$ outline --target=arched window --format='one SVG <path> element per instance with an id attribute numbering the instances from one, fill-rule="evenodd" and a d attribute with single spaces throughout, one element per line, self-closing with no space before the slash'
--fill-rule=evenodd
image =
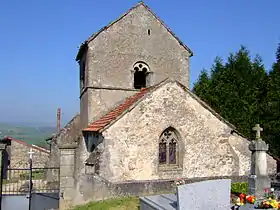
<path id="1" fill-rule="evenodd" d="M 139 89 L 147 87 L 147 75 L 149 74 L 150 70 L 148 66 L 148 65 L 143 62 L 138 62 L 133 66 L 134 76 L 134 87 L 135 89 Z"/>
<path id="2" fill-rule="evenodd" d="M 159 164 L 162 165 L 178 165 L 178 136 L 176 135 L 176 131 L 175 129 L 170 127 L 165 130 L 164 131 L 161 135 L 159 141 Z"/>

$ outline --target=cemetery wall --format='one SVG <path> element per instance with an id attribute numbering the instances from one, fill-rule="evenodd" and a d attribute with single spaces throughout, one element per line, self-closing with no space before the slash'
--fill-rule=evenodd
<path id="1" fill-rule="evenodd" d="M 175 191 L 174 179 L 150 180 L 137 181 L 117 182 L 110 182 L 96 175 L 84 175 L 79 178 L 83 184 L 78 187 L 78 193 L 73 195 L 72 205 L 76 205 L 83 204 L 90 201 L 94 201 L 116 197 L 127 196 L 143 196 L 145 195 L 160 194 L 176 192 Z M 249 177 L 243 176 L 221 176 L 219 177 L 201 177 L 189 179 L 184 180 L 187 183 L 191 183 L 201 181 L 217 179 L 231 179 L 232 183 L 235 182 L 240 182 L 247 181 Z"/>

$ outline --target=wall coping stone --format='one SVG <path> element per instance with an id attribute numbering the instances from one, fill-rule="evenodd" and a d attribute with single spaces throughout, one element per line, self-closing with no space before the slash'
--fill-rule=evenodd
<path id="1" fill-rule="evenodd" d="M 73 143 L 71 144 L 62 144 L 58 145 L 58 148 L 61 149 L 76 149 L 78 145 Z"/>

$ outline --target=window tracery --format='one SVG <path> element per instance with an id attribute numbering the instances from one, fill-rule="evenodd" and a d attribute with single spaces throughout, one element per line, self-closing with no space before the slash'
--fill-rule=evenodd
<path id="1" fill-rule="evenodd" d="M 175 129 L 171 128 L 169 128 L 165 130 L 160 137 L 159 142 L 159 164 L 162 165 L 166 164 L 167 165 L 177 165 L 178 163 L 178 137 L 176 134 Z"/>

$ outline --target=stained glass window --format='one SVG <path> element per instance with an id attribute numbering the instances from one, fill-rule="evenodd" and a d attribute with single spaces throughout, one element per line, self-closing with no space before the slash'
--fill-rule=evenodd
<path id="1" fill-rule="evenodd" d="M 176 142 L 173 138 L 169 144 L 169 164 L 176 164 Z"/>
<path id="2" fill-rule="evenodd" d="M 165 142 L 161 142 L 159 145 L 159 163 L 162 164 L 166 164 L 166 160 L 167 150 L 166 144 Z"/>
<path id="3" fill-rule="evenodd" d="M 159 164 L 178 164 L 178 159 L 177 161 L 178 153 L 178 143 L 177 145 L 178 139 L 175 129 L 171 128 L 167 128 L 162 134 L 160 138 L 159 145 Z"/>

